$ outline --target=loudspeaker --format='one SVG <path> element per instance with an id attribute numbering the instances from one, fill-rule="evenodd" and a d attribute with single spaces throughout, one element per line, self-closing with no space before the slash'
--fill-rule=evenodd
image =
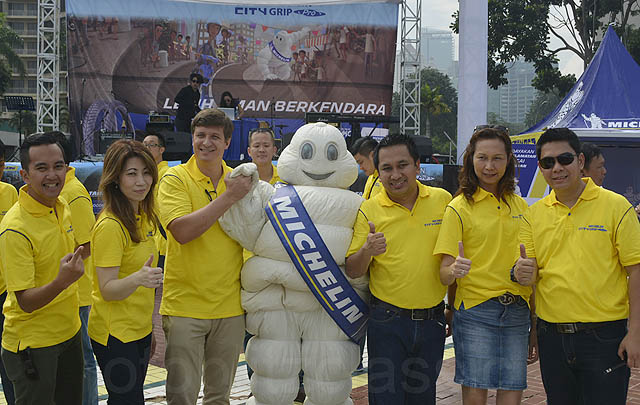
<path id="1" fill-rule="evenodd" d="M 174 131 L 174 124 L 171 122 L 147 122 L 145 128 L 147 132 L 153 132 Z"/>
<path id="2" fill-rule="evenodd" d="M 411 136 L 417 147 L 420 158 L 420 163 L 430 163 L 431 156 L 433 152 L 432 151 L 432 142 L 431 138 L 424 136 Z"/>
<path id="3" fill-rule="evenodd" d="M 122 139 L 130 139 L 130 136 L 126 136 L 128 135 L 117 132 L 100 132 L 97 138 L 98 142 L 98 154 L 104 155 L 109 146 L 116 141 Z"/>
<path id="4" fill-rule="evenodd" d="M 443 188 L 453 195 L 457 192 L 459 186 L 458 179 L 458 174 L 461 166 L 453 165 L 444 164 L 443 167 Z"/>
<path id="5" fill-rule="evenodd" d="M 165 160 L 181 160 L 183 163 L 187 161 L 193 153 L 192 144 L 192 138 L 190 133 L 173 131 L 161 131 L 160 133 L 165 137 L 165 151 L 163 155 Z"/>

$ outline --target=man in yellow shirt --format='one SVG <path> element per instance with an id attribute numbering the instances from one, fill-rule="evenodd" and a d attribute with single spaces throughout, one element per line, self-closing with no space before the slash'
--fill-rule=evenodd
<path id="1" fill-rule="evenodd" d="M 0 223 L 8 211 L 18 200 L 18 195 L 16 189 L 13 185 L 0 181 Z M 4 365 L 0 358 L 0 377 L 2 381 L 2 388 L 8 405 L 14 405 L 15 401 L 15 397 L 12 383 L 6 373 Z M 0 140 L 0 179 L 2 179 L 5 165 L 5 144 Z M 0 309 L 3 306 L 7 295 L 5 282 L 0 274 L 0 291 L 2 292 L 0 295 Z M 4 320 L 4 315 L 0 312 L 0 345 L 1 343 L 1 337 Z"/>
<path id="2" fill-rule="evenodd" d="M 605 159 L 599 147 L 594 144 L 584 142 L 581 146 L 581 151 L 585 158 L 584 166 L 582 170 L 582 177 L 591 177 L 594 182 L 597 186 L 602 186 L 607 172 L 605 165 Z"/>
<path id="3" fill-rule="evenodd" d="M 242 247 L 223 232 L 217 220 L 226 210 L 250 190 L 250 177 L 240 176 L 229 180 L 230 168 L 222 161 L 223 152 L 229 147 L 234 124 L 218 109 L 206 109 L 197 114 L 191 125 L 194 154 L 187 163 L 170 168 L 161 180 L 159 185 L 160 219 L 168 235 L 163 296 L 160 312 L 163 316 L 163 327 L 167 341 L 165 359 L 168 374 L 166 389 L 168 405 L 192 405 L 196 402 L 203 377 L 205 386 L 204 403 L 219 404 L 228 403 L 245 329 L 244 316 L 240 298 L 240 272 L 242 264 Z"/>
<path id="4" fill-rule="evenodd" d="M 523 285 L 535 285 L 538 341 L 541 373 L 549 404 L 625 404 L 631 368 L 640 366 L 640 225 L 631 205 L 624 197 L 598 186 L 589 178 L 581 178 L 584 159 L 577 136 L 567 128 L 554 128 L 543 132 L 536 145 L 539 169 L 552 190 L 548 196 L 529 207 L 520 230 L 521 252 L 513 272 L 513 279 Z"/>
<path id="5" fill-rule="evenodd" d="M 251 158 L 253 162 L 257 165 L 260 179 L 273 185 L 280 180 L 278 175 L 276 166 L 272 162 L 273 158 L 277 151 L 275 144 L 275 138 L 272 130 L 268 128 L 258 128 L 249 132 L 247 153 Z"/>
<path id="6" fill-rule="evenodd" d="M 360 168 L 368 177 L 363 193 L 363 197 L 366 201 L 371 198 L 381 191 L 383 187 L 379 177 L 380 177 L 374 163 L 374 151 L 378 143 L 376 140 L 371 137 L 363 137 L 356 140 L 351 147 L 351 152 Z"/>
<path id="7" fill-rule="evenodd" d="M 6 282 L 8 294 L 4 309 L 5 318 L 2 345 L 2 357 L 8 375 L 14 385 L 17 404 L 49 404 L 54 403 L 76 405 L 82 404 L 83 359 L 77 288 L 77 281 L 83 274 L 82 245 L 74 251 L 75 242 L 69 207 L 59 196 L 64 184 L 66 169 L 63 152 L 51 132 L 28 136 L 20 147 L 21 175 L 26 184 L 20 190 L 18 201 L 5 216 L 0 225 L 0 269 Z"/>
<path id="8" fill-rule="evenodd" d="M 82 256 L 85 268 L 85 273 L 78 281 L 78 288 L 79 312 L 82 325 L 81 331 L 83 344 L 84 372 L 83 389 L 83 405 L 98 405 L 97 373 L 96 363 L 88 333 L 88 320 L 92 302 L 91 294 L 92 290 L 93 273 L 89 258 L 91 254 L 91 231 L 95 221 L 95 216 L 93 212 L 93 205 L 90 195 L 82 183 L 77 179 L 74 168 L 70 166 L 72 151 L 71 145 L 64 134 L 58 131 L 52 132 L 64 152 L 67 169 L 64 185 L 60 195 L 69 205 L 76 246 L 83 246 Z"/>
<path id="9" fill-rule="evenodd" d="M 165 150 L 165 139 L 163 135 L 158 133 L 150 133 L 144 138 L 143 143 L 150 151 L 156 163 L 158 170 L 158 182 L 169 168 L 168 162 L 163 159 L 163 154 Z M 158 267 L 164 268 L 164 264 L 166 251 L 166 231 L 162 228 L 161 231 L 156 233 L 155 239 L 158 252 Z M 156 206 L 158 203 L 158 188 L 157 185 L 154 191 L 156 198 Z M 159 208 L 156 209 L 159 213 Z"/>
<path id="10" fill-rule="evenodd" d="M 444 298 L 446 289 L 439 281 L 440 257 L 433 254 L 445 208 L 452 198 L 446 190 L 422 185 L 415 179 L 421 169 L 416 145 L 409 137 L 402 135 L 389 135 L 380 142 L 374 154 L 374 161 L 383 185 L 382 191 L 362 204 L 354 228 L 353 238 L 347 254 L 346 274 L 354 279 L 369 272 L 371 296 L 369 321 L 367 335 L 369 359 L 369 404 L 435 404 L 436 382 L 441 368 L 445 336 Z"/>

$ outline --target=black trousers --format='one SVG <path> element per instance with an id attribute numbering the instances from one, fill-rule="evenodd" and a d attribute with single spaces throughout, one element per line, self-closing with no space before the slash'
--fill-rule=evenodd
<path id="1" fill-rule="evenodd" d="M 108 405 L 144 405 L 144 399 L 143 386 L 147 371 L 150 356 L 151 342 L 151 333 L 144 338 L 131 342 L 125 343 L 110 335 L 106 347 L 92 339 L 91 343 L 108 392 Z"/>

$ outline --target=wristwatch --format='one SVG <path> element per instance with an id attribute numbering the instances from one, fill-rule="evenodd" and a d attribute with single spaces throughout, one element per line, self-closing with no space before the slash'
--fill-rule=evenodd
<path id="1" fill-rule="evenodd" d="M 510 280 L 513 282 L 518 283 L 518 281 L 516 277 L 515 276 L 515 266 L 513 266 L 510 270 Z"/>

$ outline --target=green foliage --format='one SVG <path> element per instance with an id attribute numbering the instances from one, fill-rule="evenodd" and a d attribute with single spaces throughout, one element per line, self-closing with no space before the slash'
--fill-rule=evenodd
<path id="1" fill-rule="evenodd" d="M 15 31 L 10 28 L 6 22 L 4 14 L 0 13 L 0 95 L 4 94 L 9 86 L 11 79 L 11 74 L 14 70 L 23 75 L 27 72 L 23 62 L 13 48 L 13 45 L 22 44 L 22 40 Z"/>
<path id="2" fill-rule="evenodd" d="M 525 120 L 526 127 L 529 128 L 536 124 L 550 113 L 559 105 L 563 98 L 564 94 L 561 96 L 555 92 L 543 93 L 539 92 L 526 115 Z"/>
<path id="3" fill-rule="evenodd" d="M 21 113 L 15 112 L 9 120 L 9 125 L 10 125 L 17 130 L 20 130 L 21 134 L 26 135 L 31 134 L 36 132 L 37 120 L 36 114 L 30 111 L 22 111 Z"/>

